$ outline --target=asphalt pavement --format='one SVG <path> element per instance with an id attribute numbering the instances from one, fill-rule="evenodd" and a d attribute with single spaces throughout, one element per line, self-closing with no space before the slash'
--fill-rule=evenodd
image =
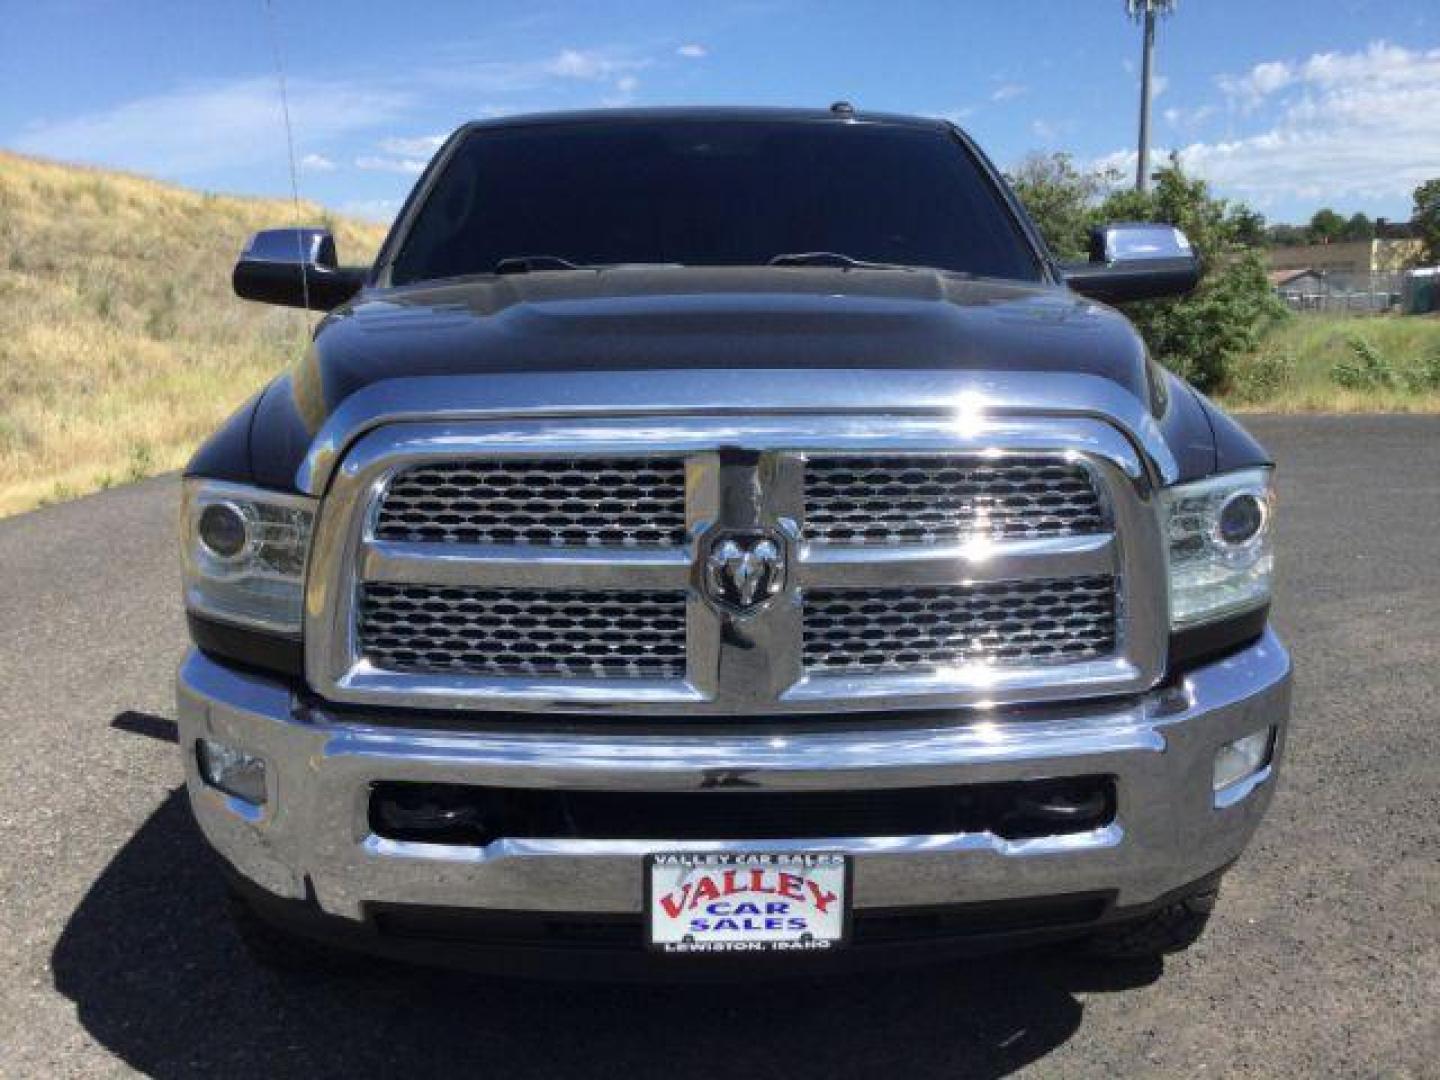
<path id="1" fill-rule="evenodd" d="M 173 538 L 178 484 L 168 477 L 0 522 L 0 1077 L 125 1075 L 188 1076 L 787 1077 L 1040 1075 L 1440 1075 L 1440 418 L 1254 418 L 1250 425 L 1281 463 L 1279 627 L 1297 656 L 1298 676 L 1289 759 L 1271 813 L 1252 848 L 1230 876 L 1209 933 L 1191 952 L 1158 965 L 1104 967 L 1056 949 L 878 975 L 722 987 L 528 983 L 386 967 L 360 977 L 288 981 L 253 967 L 228 929 L 212 860 L 187 814 L 173 739 L 172 671 L 185 646 Z"/>

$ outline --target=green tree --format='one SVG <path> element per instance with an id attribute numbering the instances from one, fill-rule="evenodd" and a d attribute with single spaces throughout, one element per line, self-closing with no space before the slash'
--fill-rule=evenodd
<path id="1" fill-rule="evenodd" d="M 1375 238 L 1375 224 L 1364 212 L 1356 212 L 1347 221 L 1342 232 L 1343 239 L 1350 241 L 1370 240 Z"/>
<path id="2" fill-rule="evenodd" d="M 1305 245 L 1309 243 L 1309 237 L 1308 230 L 1304 227 L 1286 223 L 1275 223 L 1266 229 L 1265 241 L 1268 246 L 1275 247 L 1288 247 Z"/>
<path id="3" fill-rule="evenodd" d="M 1312 242 L 1319 243 L 1329 243 L 1341 239 L 1346 223 L 1344 218 L 1332 209 L 1328 208 L 1322 208 L 1314 213 L 1309 224 L 1309 231 Z"/>
<path id="4" fill-rule="evenodd" d="M 1269 230 L 1264 215 L 1243 206 L 1236 206 L 1233 211 L 1234 239 L 1238 245 L 1248 248 L 1263 248 L 1268 244 Z"/>
<path id="5" fill-rule="evenodd" d="M 1424 261 L 1431 265 L 1440 264 L 1440 176 L 1425 182 L 1415 189 L 1413 197 L 1414 209 L 1412 220 L 1425 244 Z"/>
<path id="6" fill-rule="evenodd" d="M 1214 197 L 1203 179 L 1188 175 L 1174 155 L 1156 174 L 1155 187 L 1147 193 L 1116 186 L 1120 177 L 1077 170 L 1069 158 L 1056 155 L 1027 159 L 1010 179 L 1057 258 L 1082 257 L 1090 229 L 1107 221 L 1154 221 L 1178 225 L 1192 241 L 1201 263 L 1201 281 L 1194 293 L 1184 298 L 1131 304 L 1125 310 L 1145 338 L 1153 357 L 1208 392 L 1228 385 L 1235 360 L 1254 349 L 1264 328 L 1286 313 L 1270 288 L 1256 246 L 1264 232 L 1264 221 L 1250 209 Z"/>
<path id="7" fill-rule="evenodd" d="M 1049 155 L 1031 154 L 1007 178 L 1056 258 L 1061 260 L 1082 259 L 1088 254 L 1090 230 L 1100 223 L 1099 204 L 1103 197 L 1121 178 L 1117 170 L 1108 173 L 1082 172 L 1076 168 L 1070 155 L 1063 153 Z"/>
<path id="8" fill-rule="evenodd" d="M 1177 225 L 1191 239 L 1201 263 L 1201 281 L 1190 297 L 1129 304 L 1127 312 L 1145 339 L 1153 356 L 1207 393 L 1227 387 L 1236 361 L 1254 349 L 1267 326 L 1285 316 L 1285 310 L 1270 288 L 1262 259 L 1249 242 L 1254 232 L 1253 211 L 1212 195 L 1205 180 L 1187 174 L 1175 154 L 1159 172 L 1153 193 L 1115 192 L 1099 209 L 1105 219 L 1149 220 Z"/>

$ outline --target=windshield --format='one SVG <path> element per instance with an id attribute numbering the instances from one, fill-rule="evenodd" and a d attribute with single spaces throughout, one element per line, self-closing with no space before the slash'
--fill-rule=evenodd
<path id="1" fill-rule="evenodd" d="M 1038 280 L 1037 259 L 978 164 L 960 142 L 940 128 L 863 123 L 729 120 L 612 122 L 564 123 L 472 131 L 449 159 L 403 241 L 390 276 L 395 284 L 462 275 L 515 269 L 646 263 L 701 265 L 765 265 L 780 256 L 823 251 L 866 262 L 922 266 L 995 277 Z"/>

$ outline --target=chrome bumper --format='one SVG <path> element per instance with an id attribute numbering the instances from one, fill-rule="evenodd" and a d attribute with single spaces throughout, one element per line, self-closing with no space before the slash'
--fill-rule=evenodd
<path id="1" fill-rule="evenodd" d="M 446 731 L 360 724 L 304 704 L 279 682 L 231 669 L 192 651 L 178 673 L 178 714 L 181 750 L 194 813 L 207 839 L 239 872 L 279 897 L 304 898 L 308 881 L 325 913 L 360 920 L 367 902 L 563 912 L 640 912 L 642 854 L 654 850 L 840 849 L 854 855 L 853 901 L 859 908 L 888 908 L 1113 890 L 1120 906 L 1142 905 L 1227 865 L 1241 853 L 1268 804 L 1283 748 L 1291 685 L 1291 659 L 1270 631 L 1260 641 L 1227 659 L 1193 671 L 1179 687 L 1109 706 L 1056 707 L 1018 719 L 975 720 L 975 713 L 957 713 L 953 724 L 863 727 L 864 716 L 756 731 L 754 724 L 668 734 L 653 720 L 644 732 L 616 730 L 613 720 L 588 727 Z M 390 841 L 371 834 L 366 816 L 370 784 L 386 780 L 469 783 L 495 786 L 653 791 L 694 789 L 740 778 L 752 789 L 844 790 L 943 785 L 1098 774 L 1115 776 L 1118 808 L 1113 824 L 1088 832 L 1012 842 L 988 833 L 789 841 L 667 842 L 660 822 L 653 841 L 510 839 L 474 848 Z M 195 743 L 203 735 L 263 756 L 267 764 L 268 802 L 257 808 L 207 786 L 198 774 Z M 1277 730 L 1271 764 L 1248 782 L 1217 797 L 1211 788 L 1215 751 L 1221 744 L 1269 726 Z"/>

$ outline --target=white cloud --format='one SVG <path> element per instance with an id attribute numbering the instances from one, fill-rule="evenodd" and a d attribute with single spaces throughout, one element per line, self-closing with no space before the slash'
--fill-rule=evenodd
<path id="1" fill-rule="evenodd" d="M 1222 75 L 1216 80 L 1223 93 L 1242 108 L 1248 110 L 1255 108 L 1268 96 L 1291 84 L 1295 78 L 1295 71 L 1290 63 L 1283 61 L 1270 61 L 1255 65 L 1242 76 Z"/>
<path id="2" fill-rule="evenodd" d="M 1016 98 L 1026 93 L 1028 88 L 1024 84 L 1014 83 L 1004 83 L 991 93 L 990 97 L 993 102 L 1002 102 Z"/>
<path id="3" fill-rule="evenodd" d="M 357 168 L 368 171 L 388 172 L 409 175 L 416 175 L 423 171 L 429 159 L 394 157 L 375 155 L 361 155 L 356 158 L 354 163 Z"/>
<path id="4" fill-rule="evenodd" d="M 1165 76 L 1160 74 L 1153 74 L 1151 83 L 1152 87 L 1152 99 L 1158 99 L 1168 89 L 1170 80 Z"/>
<path id="5" fill-rule="evenodd" d="M 1261 206 L 1293 201 L 1323 202 L 1405 200 L 1416 185 L 1440 172 L 1440 49 L 1412 50 L 1380 42 L 1354 53 L 1321 53 L 1297 62 L 1278 60 L 1255 66 L 1243 76 L 1221 80 L 1221 88 L 1233 102 L 1253 115 L 1259 103 L 1267 104 L 1269 119 L 1260 130 L 1223 141 L 1192 142 L 1179 148 L 1184 163 L 1211 181 L 1221 193 L 1240 196 Z M 1133 168 L 1133 150 L 1111 155 L 1100 163 Z"/>
<path id="6" fill-rule="evenodd" d="M 381 150 L 388 154 L 412 157 L 433 155 L 448 137 L 445 133 L 414 137 L 389 137 L 381 140 L 378 145 Z"/>
<path id="7" fill-rule="evenodd" d="M 52 122 L 40 122 L 20 134 L 12 143 L 16 150 L 60 159 L 93 162 L 177 179 L 218 169 L 284 162 L 285 130 L 276 81 L 266 76 L 185 86 L 172 92 L 138 98 L 107 109 Z M 408 92 L 340 81 L 291 80 L 288 95 L 292 126 L 297 144 L 334 141 L 337 137 L 394 120 L 413 99 Z"/>
<path id="8" fill-rule="evenodd" d="M 708 49 L 703 45 L 696 43 L 690 43 L 679 46 L 675 51 L 679 56 L 691 59 L 699 59 L 708 56 Z"/>
<path id="9" fill-rule="evenodd" d="M 1184 131 L 1193 131 L 1203 126 L 1216 112 L 1215 106 L 1206 104 L 1192 108 L 1176 107 L 1170 107 L 1165 109 L 1162 114 L 1167 124 L 1174 128 Z"/>
<path id="10" fill-rule="evenodd" d="M 615 56 L 598 50 L 565 49 L 543 65 L 543 70 L 549 75 L 562 78 L 593 81 L 609 78 L 623 72 L 645 66 L 644 61 Z"/>
<path id="11" fill-rule="evenodd" d="M 315 153 L 306 153 L 299 161 L 300 170 L 314 172 L 324 172 L 333 171 L 336 167 L 335 162 L 323 154 Z"/>
<path id="12" fill-rule="evenodd" d="M 615 92 L 602 98 L 602 105 L 608 108 L 622 107 L 632 104 L 639 85 L 639 79 L 632 75 L 625 75 L 616 80 L 614 87 Z"/>
<path id="13" fill-rule="evenodd" d="M 107 165 L 175 179 L 202 178 L 221 170 L 261 166 L 285 167 L 285 129 L 275 77 L 266 75 L 223 81 L 196 82 L 81 115 L 35 123 L 8 141 L 16 150 L 49 157 Z M 519 103 L 508 98 L 552 90 L 576 82 L 615 85 L 622 96 L 634 93 L 633 74 L 651 65 L 650 58 L 620 51 L 568 48 L 549 56 L 499 61 L 453 52 L 436 64 L 397 76 L 362 82 L 308 78 L 291 79 L 287 87 L 291 119 L 298 152 L 319 158 L 315 145 L 333 146 L 347 136 L 393 126 L 421 103 L 450 92 L 474 101 L 481 94 L 499 99 L 500 104 L 470 110 L 472 115 L 497 115 L 515 111 Z M 433 153 L 440 137 L 426 136 L 382 148 L 388 161 L 370 155 L 362 167 L 411 172 Z"/>
<path id="14" fill-rule="evenodd" d="M 1056 126 L 1040 119 L 1031 122 L 1030 128 L 1033 135 L 1044 141 L 1052 141 L 1058 136 L 1059 130 Z"/>

